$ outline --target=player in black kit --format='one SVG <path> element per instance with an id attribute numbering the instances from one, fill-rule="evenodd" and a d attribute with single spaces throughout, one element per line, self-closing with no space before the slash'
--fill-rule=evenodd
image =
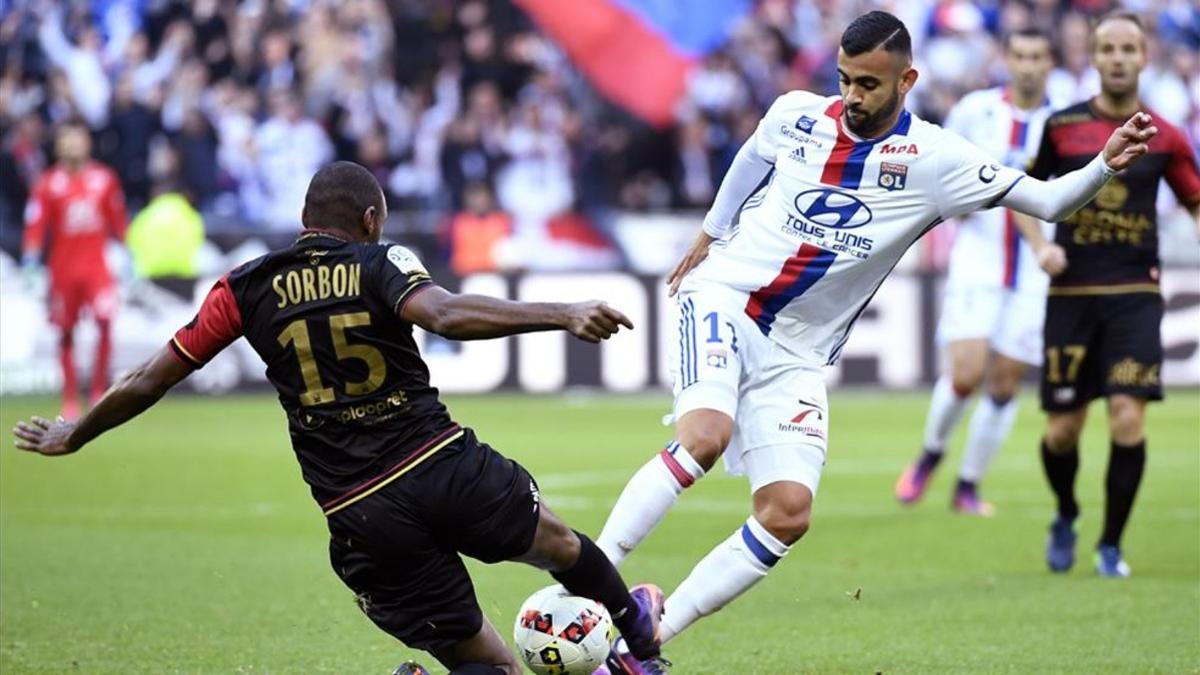
<path id="1" fill-rule="evenodd" d="M 1200 179 L 1192 149 L 1184 134 L 1151 111 L 1147 111 L 1158 131 L 1141 161 L 1112 178 L 1092 201 L 1057 226 L 1054 245 L 1043 241 L 1037 228 L 1027 231 L 1045 269 L 1052 274 L 1044 328 L 1045 360 L 1041 387 L 1042 407 L 1049 414 L 1041 451 L 1046 477 L 1058 500 L 1058 513 L 1051 526 L 1045 555 L 1051 571 L 1065 572 L 1074 564 L 1075 522 L 1079 512 L 1073 487 L 1079 464 L 1078 442 L 1091 400 L 1107 397 L 1111 450 L 1107 473 L 1104 526 L 1097 550 L 1096 570 L 1105 577 L 1127 577 L 1130 571 L 1121 554 L 1120 541 L 1134 501 L 1146 461 L 1145 405 L 1163 397 L 1160 370 L 1163 358 L 1160 329 L 1164 304 L 1160 294 L 1156 202 L 1159 183 L 1164 179 L 1195 219 L 1200 201 Z M 1118 12 L 1102 18 L 1092 31 L 1092 59 L 1101 79 L 1100 95 L 1053 114 L 1047 121 L 1039 153 L 1028 175 L 1042 179 L 1069 172 L 1087 163 L 1103 147 L 1109 135 L 1131 115 L 1146 108 L 1138 101 L 1138 74 L 1146 63 L 1146 39 L 1137 16 Z"/>
<path id="2" fill-rule="evenodd" d="M 572 304 L 524 303 L 451 293 L 434 284 L 416 257 L 404 247 L 378 244 L 387 208 L 375 177 L 359 165 L 340 161 L 322 168 L 309 183 L 302 218 L 305 230 L 292 245 L 242 265 L 215 283 L 195 318 L 177 332 L 167 346 L 116 384 L 79 423 L 35 418 L 14 428 L 18 448 L 48 455 L 66 455 L 150 407 L 175 385 L 239 337 L 245 337 L 267 366 L 266 375 L 278 392 L 303 476 L 329 523 L 331 564 L 373 622 L 408 646 L 428 651 L 456 675 L 518 674 L 522 668 L 493 627 L 483 618 L 460 553 L 487 562 L 517 560 L 548 570 L 570 593 L 598 600 L 609 610 L 635 658 L 613 655 L 612 672 L 661 672 L 657 626 L 664 597 L 656 586 L 642 585 L 630 592 L 612 564 L 588 537 L 571 530 L 541 503 L 535 482 L 525 469 L 478 440 L 470 429 L 457 425 L 440 401 L 412 336 L 413 325 L 452 339 L 481 339 L 557 328 L 594 343 L 632 325 L 624 315 L 599 301 Z M 414 663 L 406 672 L 422 672 Z"/>

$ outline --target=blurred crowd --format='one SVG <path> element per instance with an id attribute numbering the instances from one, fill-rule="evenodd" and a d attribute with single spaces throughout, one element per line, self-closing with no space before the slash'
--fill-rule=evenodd
<path id="1" fill-rule="evenodd" d="M 4 246 L 11 249 L 19 234 L 28 189 L 50 161 L 54 127 L 72 116 L 82 117 L 93 132 L 95 155 L 117 171 L 133 214 L 161 192 L 183 195 L 208 221 L 266 232 L 296 230 L 306 184 L 317 167 L 336 158 L 358 161 L 379 176 L 393 212 L 409 214 L 410 227 L 441 231 L 446 241 L 511 240 L 512 246 L 465 251 L 455 266 L 465 272 L 498 264 L 492 257 L 544 249 L 547 240 L 567 243 L 542 259 L 564 265 L 595 258 L 571 252 L 605 250 L 607 223 L 614 212 L 702 209 L 708 205 L 731 158 L 771 101 L 787 89 L 837 92 L 834 64 L 839 33 L 855 15 L 878 6 L 900 15 L 913 33 L 922 77 L 911 104 L 922 117 L 938 122 L 963 93 L 1002 82 L 1001 35 L 1030 25 L 1054 29 L 1059 62 L 1050 82 L 1052 100 L 1067 103 L 1093 94 L 1099 85 L 1087 62 L 1088 18 L 1117 4 L 1106 0 L 918 0 L 883 2 L 820 0 L 761 0 L 733 26 L 727 45 L 705 57 L 693 74 L 673 128 L 653 129 L 601 100 L 565 57 L 510 0 L 31 0 L 0 0 L 0 217 Z M 1153 35 L 1141 88 L 1147 104 L 1200 140 L 1200 8 L 1188 0 L 1133 0 L 1122 5 L 1145 15 Z"/>

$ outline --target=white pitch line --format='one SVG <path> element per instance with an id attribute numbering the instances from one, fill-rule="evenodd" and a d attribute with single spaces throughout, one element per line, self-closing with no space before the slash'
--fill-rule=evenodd
<path id="1" fill-rule="evenodd" d="M 910 513 L 889 501 L 885 504 L 839 503 L 833 500 L 819 501 L 813 507 L 814 518 L 828 517 L 851 518 L 873 518 L 903 516 L 918 518 L 933 514 Z M 685 495 L 678 500 L 671 511 L 695 514 L 727 514 L 743 516 L 750 512 L 751 502 L 749 495 L 744 499 L 702 497 Z M 611 508 L 615 495 L 610 500 L 577 495 L 551 493 L 543 493 L 546 504 L 556 510 L 606 510 Z M 1139 510 L 1138 520 L 1183 522 L 1200 522 L 1200 512 L 1184 507 L 1173 507 L 1164 509 Z M 1050 510 L 1049 506 L 1034 506 L 1026 502 L 998 506 L 997 518 L 1013 517 L 1041 522 L 1049 518 Z"/>
<path id="2" fill-rule="evenodd" d="M 534 478 L 541 489 L 547 490 L 604 485 L 617 485 L 624 484 L 633 474 L 633 469 L 611 470 L 580 472 L 540 474 L 534 474 Z"/>

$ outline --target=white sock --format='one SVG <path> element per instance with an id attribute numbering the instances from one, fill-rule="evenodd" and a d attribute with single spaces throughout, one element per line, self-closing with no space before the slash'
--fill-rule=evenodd
<path id="1" fill-rule="evenodd" d="M 716 611 L 743 593 L 767 575 L 768 571 L 788 552 L 789 547 L 778 540 L 751 516 L 745 524 L 715 548 L 697 564 L 689 575 L 666 600 L 665 612 L 660 624 L 663 644 L 673 638 L 698 619 Z"/>
<path id="2" fill-rule="evenodd" d="M 1007 437 L 1015 421 L 1018 408 L 1017 401 L 1015 397 L 999 407 L 990 396 L 983 396 L 972 416 L 960 475 L 961 479 L 972 482 L 977 482 L 982 479 L 999 449 Z"/>
<path id="3" fill-rule="evenodd" d="M 704 475 L 704 471 L 685 449 L 673 440 L 667 447 L 638 470 L 629 481 L 616 502 L 596 542 L 613 564 L 618 565 L 653 529 L 662 519 L 675 502 L 682 490 Z"/>
<path id="4" fill-rule="evenodd" d="M 943 374 L 938 380 L 934 387 L 925 429 L 924 450 L 939 454 L 944 452 L 946 441 L 960 421 L 965 411 L 968 399 L 959 397 L 953 389 L 951 378 Z"/>

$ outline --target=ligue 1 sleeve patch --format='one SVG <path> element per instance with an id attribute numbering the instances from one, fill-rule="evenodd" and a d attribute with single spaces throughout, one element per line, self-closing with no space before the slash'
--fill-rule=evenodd
<path id="1" fill-rule="evenodd" d="M 402 246 L 396 245 L 389 247 L 386 258 L 401 272 L 406 275 L 421 275 L 428 276 L 427 270 L 412 251 Z"/>

